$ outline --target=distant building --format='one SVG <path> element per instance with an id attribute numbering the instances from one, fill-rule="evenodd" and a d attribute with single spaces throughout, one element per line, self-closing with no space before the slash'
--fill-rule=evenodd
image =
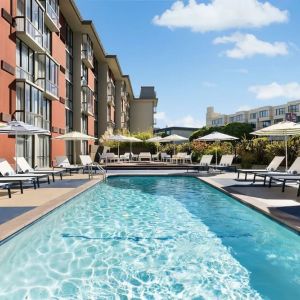
<path id="1" fill-rule="evenodd" d="M 194 132 L 198 130 L 199 128 L 181 127 L 167 127 L 165 128 L 160 128 L 154 129 L 154 133 L 159 135 L 163 134 L 168 135 L 176 134 L 181 136 L 189 138 L 192 134 Z"/>
<path id="2" fill-rule="evenodd" d="M 214 107 L 208 107 L 206 115 L 206 127 L 218 127 L 223 126 L 227 124 L 236 122 L 243 123 L 247 123 L 252 125 L 253 129 L 260 129 L 282 121 L 286 121 L 300 122 L 300 99 L 295 101 L 291 101 L 281 105 L 275 106 L 268 106 L 260 107 L 249 110 L 241 111 L 231 114 L 224 114 L 218 113 L 214 111 Z"/>
<path id="3" fill-rule="evenodd" d="M 130 131 L 134 133 L 135 132 L 141 132 L 150 130 L 152 131 L 154 127 L 156 122 L 154 116 L 156 109 L 158 100 L 156 94 L 154 86 L 143 86 L 141 88 L 140 97 L 131 99 L 130 104 Z"/>

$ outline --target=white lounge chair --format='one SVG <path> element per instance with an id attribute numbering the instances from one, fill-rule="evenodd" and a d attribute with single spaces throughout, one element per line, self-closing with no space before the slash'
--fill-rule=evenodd
<path id="1" fill-rule="evenodd" d="M 98 169 L 98 171 L 104 174 L 106 172 L 97 162 L 93 162 L 90 156 L 91 155 L 81 155 L 79 156 L 83 167 L 83 172 L 87 169 L 92 171 L 93 169 L 95 172 L 96 173 Z"/>
<path id="2" fill-rule="evenodd" d="M 0 174 L 2 175 L 1 179 L 7 179 L 5 180 L 16 178 L 21 178 L 18 181 L 23 178 L 27 179 L 28 182 L 28 179 L 32 181 L 32 177 L 36 183 L 39 188 L 40 185 L 40 179 L 46 178 L 49 185 L 50 183 L 50 181 L 49 174 L 32 174 L 34 173 L 20 174 L 16 173 L 9 163 L 4 159 L 0 159 Z"/>
<path id="3" fill-rule="evenodd" d="M 178 154 L 174 155 L 173 154 L 172 161 L 173 162 L 177 163 L 180 162 L 184 162 L 184 160 L 187 155 L 187 153 L 185 152 L 179 152 Z"/>
<path id="4" fill-rule="evenodd" d="M 131 153 L 130 152 L 126 152 L 122 155 L 120 155 L 120 161 L 128 161 L 129 162 L 130 161 Z"/>
<path id="5" fill-rule="evenodd" d="M 157 153 L 152 155 L 152 160 L 154 161 L 156 161 L 154 160 L 159 161 L 160 152 L 159 154 L 159 152 Z"/>
<path id="6" fill-rule="evenodd" d="M 245 180 L 247 180 L 247 175 L 250 174 L 259 173 L 263 173 L 271 171 L 276 171 L 279 167 L 283 160 L 284 160 L 285 156 L 275 156 L 268 166 L 264 169 L 238 169 L 237 172 L 237 179 L 239 179 L 241 173 L 245 174 Z"/>
<path id="7" fill-rule="evenodd" d="M 216 170 L 224 170 L 232 168 L 236 171 L 236 167 L 232 165 L 235 155 L 222 155 L 221 159 L 218 165 L 213 165 L 212 163 L 209 167 Z"/>
<path id="8" fill-rule="evenodd" d="M 169 162 L 167 161 L 171 162 L 171 155 L 168 154 L 164 152 L 162 152 L 161 155 L 161 161 L 164 162 Z"/>
<path id="9" fill-rule="evenodd" d="M 192 164 L 192 152 L 191 154 L 187 154 L 184 158 L 184 163 L 188 163 Z"/>
<path id="10" fill-rule="evenodd" d="M 71 165 L 67 156 L 57 156 L 56 158 L 55 156 L 56 163 L 55 167 L 62 168 L 63 168 L 67 171 L 68 171 L 71 176 L 72 172 L 76 172 L 79 173 L 79 171 L 83 169 L 83 166 Z"/>
<path id="11" fill-rule="evenodd" d="M 151 161 L 152 159 L 151 153 L 149 152 L 141 152 L 139 155 L 139 161 L 140 161 L 144 160 L 142 159 L 147 160 Z"/>
<path id="12" fill-rule="evenodd" d="M 197 169 L 199 173 L 200 170 L 206 170 L 208 171 L 210 165 L 213 158 L 213 155 L 202 155 L 201 159 L 199 163 L 200 164 L 196 164 L 192 166 L 193 169 Z"/>
<path id="13" fill-rule="evenodd" d="M 41 174 L 48 174 L 52 175 L 52 179 L 54 183 L 55 179 L 55 175 L 59 175 L 62 181 L 62 172 L 63 174 L 64 170 L 48 170 L 50 169 L 42 170 L 36 170 L 32 168 L 31 167 L 28 163 L 24 157 L 14 157 L 15 160 L 18 166 L 18 169 L 21 170 L 22 173 Z"/>
<path id="14" fill-rule="evenodd" d="M 276 179 L 274 178 L 277 177 L 277 179 L 285 177 L 300 175 L 300 157 L 298 157 L 286 172 L 278 172 L 274 171 L 264 172 L 255 172 L 254 174 L 253 183 L 255 183 L 256 179 L 256 177 L 262 177 L 264 181 L 264 186 L 266 183 L 266 179 L 270 177 L 269 186 L 271 186 L 272 179 Z"/>
<path id="15" fill-rule="evenodd" d="M 23 184 L 26 183 L 32 183 L 35 190 L 36 188 L 36 179 L 33 177 L 14 177 L 6 176 L 4 177 L 0 177 L 0 184 L 5 185 L 9 185 L 9 189 L 11 189 L 11 185 L 18 184 L 19 184 L 20 190 L 23 195 Z M 9 198 L 11 198 L 10 196 Z"/>

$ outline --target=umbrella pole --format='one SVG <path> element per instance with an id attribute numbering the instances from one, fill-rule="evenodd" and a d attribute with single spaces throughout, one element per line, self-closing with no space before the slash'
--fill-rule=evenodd
<path id="1" fill-rule="evenodd" d="M 17 150 L 18 146 L 17 148 L 18 136 L 17 132 L 16 130 L 16 135 L 15 150 L 16 159 L 15 162 L 15 172 L 18 173 L 18 166 L 17 162 L 18 156 Z"/>
<path id="2" fill-rule="evenodd" d="M 287 135 L 285 135 L 285 148 L 286 162 L 286 172 L 288 169 L 288 150 L 287 147 L 288 149 L 287 142 Z"/>
<path id="3" fill-rule="evenodd" d="M 215 163 L 217 167 L 217 159 L 218 161 L 217 156 L 217 146 L 215 152 L 216 158 Z"/>
<path id="4" fill-rule="evenodd" d="M 120 143 L 118 141 L 118 162 L 120 162 L 119 148 Z"/>
<path id="5" fill-rule="evenodd" d="M 130 160 L 131 162 L 132 150 L 132 142 L 130 142 L 130 153 L 129 158 L 130 156 Z"/>

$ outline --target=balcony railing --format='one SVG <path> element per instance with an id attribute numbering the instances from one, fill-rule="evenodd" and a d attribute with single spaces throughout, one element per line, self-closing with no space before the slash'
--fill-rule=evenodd
<path id="1" fill-rule="evenodd" d="M 31 82 L 34 82 L 34 76 L 20 67 L 17 66 L 16 69 L 16 78 L 19 79 L 23 79 L 27 80 Z"/>
<path id="2" fill-rule="evenodd" d="M 107 89 L 107 102 L 112 105 L 114 105 L 115 95 L 115 87 L 113 83 L 112 82 L 108 82 Z"/>
<path id="3" fill-rule="evenodd" d="M 51 5 L 48 0 L 46 0 L 46 13 L 48 16 L 52 21 L 55 25 L 58 30 L 59 30 L 59 12 L 54 9 Z"/>
<path id="4" fill-rule="evenodd" d="M 93 52 L 91 50 L 87 49 L 83 49 L 81 53 L 81 57 L 83 61 L 86 65 L 87 67 L 92 68 L 93 68 Z"/>
<path id="5" fill-rule="evenodd" d="M 45 82 L 46 83 L 45 88 L 46 93 L 48 93 L 55 96 L 57 99 L 58 97 L 58 87 L 57 85 L 53 83 L 49 80 L 46 79 Z"/>
<path id="6" fill-rule="evenodd" d="M 20 38 L 32 48 L 33 50 L 38 51 L 44 50 L 43 47 L 43 32 L 36 28 L 34 24 L 28 19 L 22 16 L 18 16 L 14 19 L 16 19 L 16 31 Z"/>
<path id="7" fill-rule="evenodd" d="M 81 110 L 84 114 L 85 113 L 89 114 L 94 115 L 94 106 L 93 95 L 93 91 L 87 86 L 83 86 L 82 89 L 82 93 Z"/>

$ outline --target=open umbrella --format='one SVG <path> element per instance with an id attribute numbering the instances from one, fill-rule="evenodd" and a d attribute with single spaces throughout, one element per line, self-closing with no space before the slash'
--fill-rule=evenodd
<path id="1" fill-rule="evenodd" d="M 95 140 L 96 138 L 85 134 L 80 132 L 74 131 L 64 134 L 53 138 L 55 139 L 67 141 L 73 141 L 75 144 L 75 141 L 84 141 Z M 75 152 L 75 164 L 77 159 L 76 148 L 74 144 Z"/>
<path id="2" fill-rule="evenodd" d="M 300 135 L 300 125 L 293 122 L 285 121 L 272 125 L 264 128 L 251 133 L 252 135 L 265 136 L 279 136 L 284 137 L 285 143 L 285 149 L 286 167 L 286 171 L 288 168 L 288 148 L 287 146 L 288 136 Z"/>
<path id="3" fill-rule="evenodd" d="M 175 153 L 175 142 L 183 142 L 188 140 L 188 138 L 174 134 L 172 134 L 172 135 L 164 137 L 165 138 L 161 138 L 160 142 L 162 143 L 167 142 L 173 142 L 174 146 L 174 155 Z"/>
<path id="4" fill-rule="evenodd" d="M 150 138 L 146 140 L 146 142 L 159 143 L 162 139 L 163 138 L 159 136 L 155 136 L 155 137 Z M 158 152 L 158 145 L 157 147 L 157 154 Z"/>
<path id="5" fill-rule="evenodd" d="M 120 142 L 128 142 L 128 140 L 126 136 L 120 135 L 112 135 L 108 137 L 107 140 L 112 141 L 114 141 L 118 143 L 118 158 L 120 158 L 119 152 L 119 148 Z"/>
<path id="6" fill-rule="evenodd" d="M 130 141 L 130 158 L 131 160 L 132 147 L 132 143 L 135 142 L 143 142 L 142 140 L 134 137 L 127 136 L 124 138 L 126 138 L 129 143 Z"/>
<path id="7" fill-rule="evenodd" d="M 207 141 L 214 142 L 219 142 L 224 141 L 237 140 L 238 138 L 225 134 L 218 132 L 214 132 L 212 133 L 207 135 L 196 139 L 196 141 L 204 141 L 209 142 Z M 216 149 L 216 166 L 217 164 L 217 147 Z"/>
<path id="8" fill-rule="evenodd" d="M 17 146 L 18 136 L 27 135 L 33 135 L 37 134 L 50 135 L 50 133 L 48 130 L 37 127 L 36 126 L 19 121 L 14 120 L 9 122 L 4 126 L 0 126 L 0 134 L 4 134 L 15 135 L 16 139 L 15 147 L 16 167 L 16 173 L 17 171 L 17 159 L 18 155 L 17 150 Z"/>

